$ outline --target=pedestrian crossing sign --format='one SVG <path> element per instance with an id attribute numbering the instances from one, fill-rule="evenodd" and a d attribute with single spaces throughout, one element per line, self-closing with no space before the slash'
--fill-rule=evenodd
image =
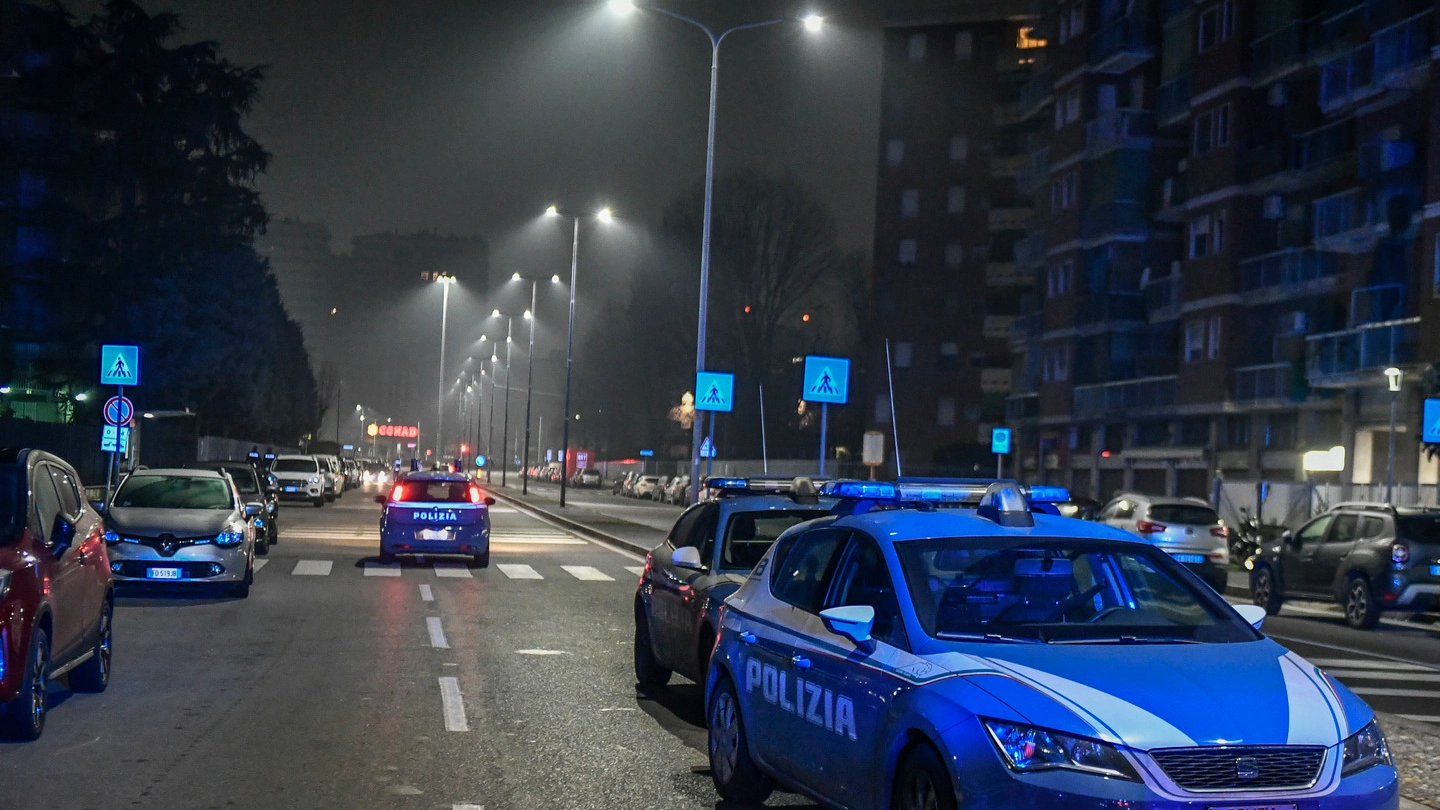
<path id="1" fill-rule="evenodd" d="M 729 412 L 733 410 L 734 375 L 730 373 L 697 371 L 694 408 L 700 411 Z"/>
<path id="2" fill-rule="evenodd" d="M 847 403 L 850 362 L 849 358 L 841 358 L 811 355 L 805 358 L 802 399 L 809 402 L 842 405 Z"/>
<path id="3" fill-rule="evenodd" d="M 1423 408 L 1422 441 L 1429 444 L 1440 444 L 1440 399 L 1434 398 L 1427 398 L 1424 402 Z"/>
<path id="4" fill-rule="evenodd" d="M 101 350 L 100 381 L 101 385 L 138 386 L 140 381 L 139 347 L 131 345 L 103 345 Z"/>
<path id="5" fill-rule="evenodd" d="M 716 458 L 716 449 L 710 437 L 708 436 L 703 439 L 700 451 L 700 456 L 706 458 Z"/>

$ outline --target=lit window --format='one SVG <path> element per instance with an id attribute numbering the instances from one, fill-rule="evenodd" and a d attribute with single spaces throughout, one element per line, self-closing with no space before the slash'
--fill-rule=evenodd
<path id="1" fill-rule="evenodd" d="M 1184 343 L 1183 348 L 1185 363 L 1193 363 L 1202 359 L 1205 349 L 1205 332 L 1206 326 L 1205 322 L 1197 320 L 1187 322 L 1184 327 Z"/>
<path id="2" fill-rule="evenodd" d="M 939 397 L 937 407 L 937 417 L 936 422 L 938 426 L 955 426 L 956 402 L 954 397 Z"/>
<path id="3" fill-rule="evenodd" d="M 964 187 L 956 186 L 948 188 L 947 195 L 947 211 L 952 214 L 961 213 L 965 210 L 966 204 L 966 193 Z"/>
<path id="4" fill-rule="evenodd" d="M 968 137 L 961 135 L 957 135 L 950 138 L 949 153 L 949 157 L 951 164 L 963 164 L 968 158 Z"/>
<path id="5" fill-rule="evenodd" d="M 907 369 L 911 367 L 913 359 L 913 343 L 909 342 L 898 342 L 894 345 L 893 360 L 894 368 Z"/>
<path id="6" fill-rule="evenodd" d="M 1208 321 L 1208 339 L 1207 358 L 1212 360 L 1218 358 L 1220 354 L 1220 345 L 1221 337 L 1222 319 L 1220 315 L 1212 315 Z"/>
<path id="7" fill-rule="evenodd" d="M 877 394 L 874 399 L 873 421 L 877 423 L 882 423 L 890 421 L 890 402 L 888 396 L 884 394 Z"/>
<path id="8" fill-rule="evenodd" d="M 951 242 L 946 245 L 945 252 L 945 263 L 948 267 L 957 268 L 963 264 L 964 258 L 964 249 L 960 242 Z"/>
<path id="9" fill-rule="evenodd" d="M 1016 47 L 1019 49 L 1025 49 L 1044 48 L 1048 44 L 1046 39 L 1034 37 L 1035 31 L 1034 27 L 1028 26 L 1018 28 Z"/>

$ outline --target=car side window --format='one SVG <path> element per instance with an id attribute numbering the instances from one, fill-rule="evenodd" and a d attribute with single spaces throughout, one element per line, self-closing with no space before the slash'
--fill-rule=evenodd
<path id="1" fill-rule="evenodd" d="M 872 539 L 857 533 L 853 536 L 849 547 L 839 563 L 826 607 L 869 605 L 875 610 L 875 617 L 871 632 L 873 637 L 902 649 L 909 649 L 891 574 L 879 549 Z"/>
<path id="2" fill-rule="evenodd" d="M 1383 518 L 1376 516 L 1365 516 L 1361 521 L 1357 537 L 1359 539 L 1366 539 L 1379 537 L 1385 534 L 1385 526 L 1386 522 Z"/>
<path id="3" fill-rule="evenodd" d="M 47 545 L 51 543 L 51 534 L 56 518 L 61 512 L 61 504 L 47 465 L 36 466 L 31 488 L 31 501 L 32 505 L 31 516 L 32 522 L 31 531 Z"/>
<path id="4" fill-rule="evenodd" d="M 1305 545 L 1319 542 L 1324 536 L 1335 516 L 1327 514 L 1320 517 L 1303 527 L 1295 536 L 1297 545 Z"/>
<path id="5" fill-rule="evenodd" d="M 1349 543 L 1357 539 L 1360 517 L 1354 514 L 1342 514 L 1334 519 L 1334 528 L 1325 542 L 1331 543 Z"/>
<path id="6" fill-rule="evenodd" d="M 703 504 L 701 516 L 696 521 L 692 536 L 692 544 L 699 548 L 702 561 L 708 568 L 713 555 L 718 524 L 719 508 L 713 504 Z"/>
<path id="7" fill-rule="evenodd" d="M 62 513 L 73 522 L 79 519 L 82 512 L 84 502 L 77 483 L 73 475 L 62 468 L 46 465 L 57 492 Z"/>
<path id="8" fill-rule="evenodd" d="M 847 532 L 831 529 L 820 529 L 800 536 L 789 547 L 772 572 L 771 589 L 774 596 L 782 601 L 811 613 L 819 613 L 839 554 L 848 536 Z"/>
<path id="9" fill-rule="evenodd" d="M 675 548 L 687 546 L 699 547 L 692 541 L 695 526 L 703 511 L 707 508 L 708 504 L 700 504 L 690 508 L 677 519 L 666 540 Z"/>

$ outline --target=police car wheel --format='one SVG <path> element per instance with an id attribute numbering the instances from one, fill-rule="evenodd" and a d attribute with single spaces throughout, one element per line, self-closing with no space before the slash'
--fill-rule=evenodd
<path id="1" fill-rule="evenodd" d="M 637 600 L 635 611 L 634 666 L 637 683 L 643 688 L 648 689 L 663 687 L 669 682 L 672 672 L 660 665 L 654 656 L 646 613 L 642 602 Z"/>
<path id="2" fill-rule="evenodd" d="M 474 565 L 478 568 L 488 568 L 489 564 L 489 552 L 487 551 L 473 556 Z"/>
<path id="3" fill-rule="evenodd" d="M 390 565 L 396 563 L 396 556 L 392 553 L 381 552 L 378 556 L 378 563 L 385 565 Z"/>
<path id="4" fill-rule="evenodd" d="M 907 753 L 898 770 L 892 797 L 891 810 L 956 810 L 957 806 L 955 794 L 948 774 L 934 749 L 928 745 L 919 745 Z"/>
<path id="5" fill-rule="evenodd" d="M 723 678 L 717 683 L 707 715 L 709 759 L 713 783 L 721 797 L 732 802 L 757 805 L 765 801 L 773 791 L 773 784 L 759 769 L 750 757 L 748 741 L 734 688 L 729 678 Z"/>

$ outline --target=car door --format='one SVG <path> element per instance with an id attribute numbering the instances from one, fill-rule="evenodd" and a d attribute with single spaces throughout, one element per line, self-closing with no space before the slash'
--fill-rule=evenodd
<path id="1" fill-rule="evenodd" d="M 1336 516 L 1328 533 L 1314 546 L 1305 575 L 1305 590 L 1316 593 L 1330 592 L 1339 574 L 1339 570 L 1352 551 L 1359 536 L 1360 515 L 1353 513 L 1342 513 Z"/>
<path id="2" fill-rule="evenodd" d="M 1319 516 L 1293 533 L 1289 541 L 1282 543 L 1280 555 L 1281 585 L 1287 593 L 1310 593 L 1315 576 L 1312 570 L 1314 557 L 1336 515 L 1332 513 Z"/>
<path id="3" fill-rule="evenodd" d="M 104 551 L 103 529 L 98 514 L 86 507 L 81 484 L 72 470 L 56 465 L 47 465 L 58 495 L 62 514 L 75 528 L 73 547 L 65 556 L 75 555 L 74 561 L 83 568 L 84 593 L 83 630 L 88 630 L 99 615 L 109 586 L 110 576 L 107 557 Z"/>
<path id="4" fill-rule="evenodd" d="M 653 646 L 656 656 L 667 668 L 688 671 L 687 661 L 682 658 L 681 644 L 685 635 L 686 609 L 685 591 L 689 590 L 696 572 L 675 566 L 672 561 L 673 553 L 680 548 L 690 547 L 700 551 L 696 527 L 707 514 L 713 514 L 718 507 L 712 503 L 694 505 L 677 519 L 665 541 L 651 554 L 652 584 L 649 616 Z"/>
<path id="5" fill-rule="evenodd" d="M 809 662 L 804 678 L 805 706 L 796 714 L 816 732 L 825 731 L 824 743 L 814 747 L 808 761 L 807 784 L 838 804 L 846 806 L 864 805 L 876 774 L 875 764 L 884 754 L 875 747 L 883 736 L 880 726 L 887 714 L 887 698 L 894 695 L 899 682 L 875 662 L 894 660 L 895 652 L 909 650 L 892 574 L 876 541 L 855 531 L 838 562 L 823 608 L 864 605 L 874 608 L 873 644 L 858 645 L 846 637 L 829 632 L 819 617 L 807 623 L 795 650 L 801 663 Z"/>
<path id="6" fill-rule="evenodd" d="M 49 601 L 52 613 L 51 623 L 53 635 L 50 640 L 52 653 L 56 661 L 62 661 L 73 649 L 84 629 L 86 589 L 85 569 L 74 546 L 57 555 L 54 533 L 55 520 L 62 515 L 61 501 L 53 479 L 50 465 L 43 462 L 33 465 L 30 483 L 30 531 L 42 541 L 38 554 L 42 572 L 50 584 Z"/>
<path id="7" fill-rule="evenodd" d="M 824 726 L 824 692 L 817 707 L 822 722 L 819 726 L 806 720 L 809 692 L 804 685 L 814 658 L 799 647 L 802 634 L 814 634 L 836 563 L 851 533 L 845 530 L 822 528 L 803 533 L 779 549 L 770 576 L 770 592 L 783 606 L 774 613 L 770 622 L 755 623 L 741 639 L 748 642 L 750 657 L 747 661 L 741 699 L 743 716 L 759 718 L 766 733 L 750 735 L 753 743 L 761 749 L 762 758 L 789 774 L 807 774 L 807 785 L 812 785 L 817 744 L 827 745 L 834 741 L 836 697 L 832 689 L 829 729 Z"/>

